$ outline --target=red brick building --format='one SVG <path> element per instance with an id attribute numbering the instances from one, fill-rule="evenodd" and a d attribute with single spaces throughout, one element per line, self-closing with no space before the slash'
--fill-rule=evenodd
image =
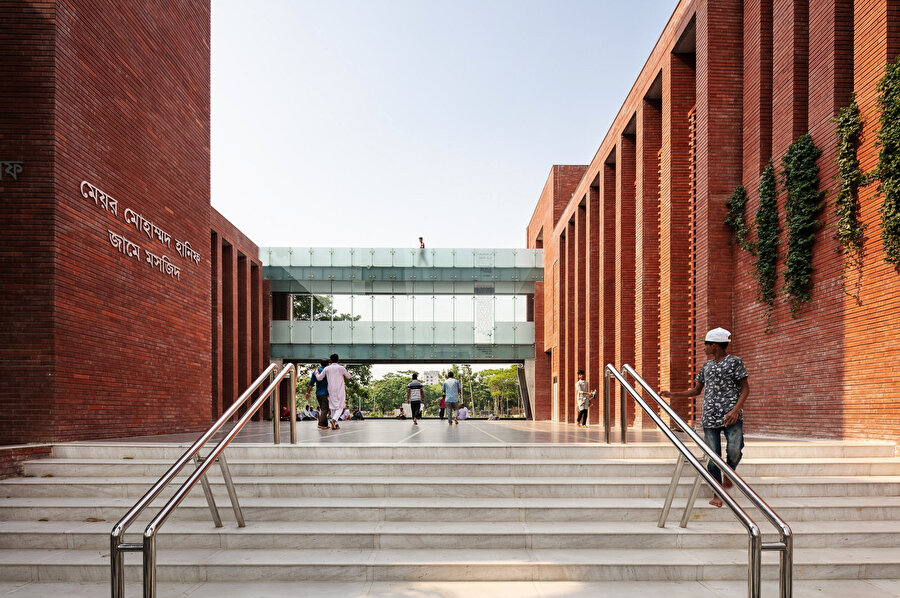
<path id="1" fill-rule="evenodd" d="M 268 359 L 266 302 L 257 247 L 210 206 L 210 14 L 208 2 L 44 1 L 0 2 L 0 162 L 0 445 L 203 430 L 262 369 Z"/>
<path id="2" fill-rule="evenodd" d="M 877 161 L 876 136 L 880 128 L 877 84 L 900 51 L 900 3 L 886 0 L 681 0 L 589 165 L 553 167 L 527 230 L 527 245 L 545 249 L 545 283 L 537 291 L 536 414 L 539 419 L 575 421 L 573 387 L 576 369 L 585 369 L 590 387 L 601 388 L 603 363 L 632 363 L 647 381 L 659 388 L 687 389 L 704 358 L 700 339 L 706 330 L 720 325 L 734 332 L 730 351 L 743 357 L 751 374 L 745 429 L 751 433 L 811 437 L 897 438 L 900 431 L 900 326 L 900 272 L 884 261 L 877 183 L 860 188 L 859 215 L 866 228 L 862 265 L 841 281 L 843 262 L 835 236 L 836 126 L 831 120 L 856 96 L 863 125 L 858 155 L 863 172 L 872 171 Z M 813 249 L 812 299 L 795 316 L 779 294 L 769 319 L 758 295 L 752 254 L 737 247 L 726 224 L 726 202 L 740 183 L 748 190 L 745 220 L 752 224 L 758 205 L 761 170 L 771 160 L 779 173 L 782 156 L 793 142 L 808 131 L 823 154 L 818 158 L 820 189 L 827 192 Z M 782 289 L 787 241 L 784 186 L 778 176 L 778 209 L 781 226 L 777 288 Z M 691 419 L 699 408 L 699 400 L 674 401 L 677 409 Z M 589 417 L 597 423 L 601 407 L 596 400 Z M 644 418 L 629 411 L 625 418 L 641 426 Z"/>

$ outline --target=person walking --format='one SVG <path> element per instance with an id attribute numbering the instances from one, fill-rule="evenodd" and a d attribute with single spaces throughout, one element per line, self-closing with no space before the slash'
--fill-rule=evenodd
<path id="1" fill-rule="evenodd" d="M 311 390 L 315 385 L 316 391 L 316 397 L 318 404 L 318 412 L 317 416 L 318 422 L 317 426 L 319 430 L 329 429 L 330 420 L 329 415 L 329 400 L 328 383 L 327 379 L 317 380 L 316 374 L 322 372 L 329 363 L 328 359 L 322 359 L 318 368 L 313 371 L 309 380 L 305 398 L 309 399 Z"/>
<path id="2" fill-rule="evenodd" d="M 587 381 L 586 383 L 584 370 L 577 370 L 578 379 L 575 384 L 576 396 L 576 404 L 578 412 L 577 421 L 577 425 L 584 428 L 588 427 L 587 420 L 591 397 L 594 396 L 588 390 Z"/>
<path id="3" fill-rule="evenodd" d="M 442 422 L 443 421 L 445 414 L 446 405 L 445 398 L 442 394 L 442 396 L 439 403 L 439 418 Z"/>
<path id="4" fill-rule="evenodd" d="M 328 386 L 328 405 L 331 415 L 331 425 L 332 429 L 340 429 L 338 421 L 345 408 L 346 400 L 345 380 L 350 379 L 351 376 L 344 366 L 339 363 L 339 356 L 335 354 L 330 355 L 330 364 L 320 371 L 313 373 L 317 380 L 327 380 Z"/>
<path id="5" fill-rule="evenodd" d="M 460 398 L 461 388 L 460 382 L 454 378 L 454 373 L 451 371 L 447 373 L 448 378 L 444 383 L 442 388 L 443 396 L 446 405 L 448 420 L 448 425 L 458 424 L 458 406 Z"/>
<path id="6" fill-rule="evenodd" d="M 413 423 L 418 426 L 417 421 L 420 417 L 421 406 L 424 399 L 424 386 L 418 379 L 418 374 L 413 372 L 411 382 L 407 385 L 406 402 L 410 404 L 412 413 Z"/>
<path id="7" fill-rule="evenodd" d="M 727 353 L 727 348 L 731 340 L 731 333 L 723 328 L 716 328 L 709 331 L 704 339 L 704 352 L 708 359 L 697 374 L 694 387 L 686 391 L 661 391 L 660 396 L 667 398 L 687 398 L 697 396 L 702 392 L 704 396 L 701 422 L 704 429 L 705 442 L 717 455 L 721 456 L 721 439 L 723 432 L 726 440 L 726 463 L 734 471 L 741 460 L 744 447 L 742 409 L 750 393 L 747 370 L 741 358 Z M 727 489 L 734 485 L 729 477 L 722 478 L 722 471 L 710 461 L 708 472 Z M 717 508 L 722 506 L 722 499 L 715 495 L 709 504 Z"/>

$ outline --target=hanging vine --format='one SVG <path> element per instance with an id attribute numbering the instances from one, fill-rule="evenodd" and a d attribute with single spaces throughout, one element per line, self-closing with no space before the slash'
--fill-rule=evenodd
<path id="1" fill-rule="evenodd" d="M 725 204 L 729 212 L 724 222 L 731 230 L 734 235 L 739 247 L 744 250 L 749 252 L 755 255 L 755 248 L 752 242 L 748 238 L 751 229 L 747 224 L 744 217 L 744 213 L 745 205 L 748 199 L 746 191 L 743 185 L 739 185 Z"/>
<path id="2" fill-rule="evenodd" d="M 780 229 L 777 209 L 776 182 L 773 165 L 769 162 L 763 171 L 759 186 L 759 206 L 755 216 L 755 221 L 757 233 L 757 258 L 754 262 L 758 284 L 758 299 L 766 305 L 766 316 L 767 324 L 774 308 L 774 302 L 776 294 L 776 267 Z"/>
<path id="3" fill-rule="evenodd" d="M 800 306 L 811 300 L 812 250 L 816 233 L 820 226 L 818 214 L 822 207 L 822 193 L 819 189 L 819 168 L 816 161 L 823 151 L 816 147 L 810 135 L 806 133 L 790 146 L 782 159 L 782 174 L 786 195 L 786 221 L 788 229 L 788 247 L 784 280 L 792 315 L 796 316 Z"/>
<path id="4" fill-rule="evenodd" d="M 835 202 L 836 227 L 835 238 L 839 243 L 843 261 L 840 278 L 843 291 L 859 302 L 863 255 L 864 226 L 859 219 L 859 207 L 858 192 L 860 187 L 869 183 L 870 177 L 864 174 L 860 167 L 857 154 L 862 127 L 857 104 L 854 97 L 849 105 L 841 109 L 833 121 L 836 125 L 837 143 L 838 187 Z M 851 270 L 857 273 L 855 287 L 852 293 L 847 286 L 847 275 Z"/>
<path id="5" fill-rule="evenodd" d="M 878 142 L 880 147 L 878 162 L 879 189 L 883 196 L 881 209 L 882 239 L 886 262 L 900 268 L 900 62 L 886 64 L 884 76 L 878 85 L 881 129 L 878 135 Z"/>

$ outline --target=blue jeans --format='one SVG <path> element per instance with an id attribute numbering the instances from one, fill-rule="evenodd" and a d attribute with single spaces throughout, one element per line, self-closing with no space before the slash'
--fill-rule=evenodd
<path id="1" fill-rule="evenodd" d="M 706 444 L 721 458 L 721 436 L 724 431 L 726 441 L 726 462 L 731 469 L 735 470 L 742 457 L 742 451 L 744 444 L 742 426 L 742 420 L 739 419 L 735 424 L 722 428 L 708 428 L 704 427 L 705 439 Z M 719 483 L 722 483 L 722 475 L 720 469 L 711 462 L 708 465 L 708 470 Z"/>

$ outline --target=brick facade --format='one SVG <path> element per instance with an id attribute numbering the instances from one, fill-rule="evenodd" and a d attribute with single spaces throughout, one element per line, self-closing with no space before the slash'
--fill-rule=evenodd
<path id="1" fill-rule="evenodd" d="M 751 396 L 745 408 L 745 431 L 761 435 L 898 439 L 900 375 L 891 365 L 900 358 L 900 332 L 893 323 L 900 312 L 900 273 L 882 261 L 878 185 L 868 185 L 860 192 L 861 218 L 867 228 L 863 266 L 846 280 L 859 299 L 849 296 L 841 287 L 842 262 L 834 236 L 835 216 L 830 203 L 823 209 L 813 254 L 813 298 L 794 318 L 780 296 L 768 323 L 758 297 L 752 255 L 736 247 L 724 222 L 726 201 L 739 183 L 749 191 L 745 217 L 751 224 L 759 203 L 757 189 L 762 168 L 771 160 L 780 176 L 780 161 L 789 144 L 808 131 L 823 154 L 819 161 L 821 190 L 834 192 L 836 142 L 833 118 L 855 92 L 864 126 L 859 155 L 863 171 L 871 171 L 877 160 L 878 107 L 876 87 L 887 62 L 900 55 L 900 7 L 889 0 L 681 0 L 596 153 L 567 197 L 542 195 L 528 229 L 528 247 L 541 229 L 546 261 L 544 348 L 552 353 L 546 373 L 534 377 L 538 396 L 557 379 L 561 390 L 558 420 L 566 420 L 574 369 L 585 368 L 590 388 L 602 388 L 602 365 L 632 363 L 654 387 L 685 389 L 704 358 L 698 338 L 709 328 L 723 325 L 735 335 L 730 351 L 744 358 L 750 373 Z M 557 349 L 560 338 L 550 323 L 586 322 L 584 357 Z M 575 307 L 563 299 L 573 262 L 588 264 L 586 300 Z M 588 240 L 584 258 L 559 259 L 562 237 Z M 782 286 L 787 235 L 782 231 L 777 285 Z M 679 413 L 692 418 L 700 404 L 674 401 Z M 778 204 L 782 228 L 786 228 L 784 194 L 780 177 Z M 653 425 L 639 413 L 635 425 Z M 592 423 L 603 416 L 592 411 Z"/>
<path id="2" fill-rule="evenodd" d="M 210 205 L 210 11 L 208 2 L 173 3 L 73 0 L 65 2 L 2 3 L 0 10 L 4 62 L 4 85 L 0 97 L 0 159 L 25 163 L 17 180 L 0 180 L 0 228 L 5 232 L 0 261 L 0 444 L 56 441 L 202 430 L 216 413 L 212 390 L 217 363 L 213 361 L 214 278 L 209 274 L 225 262 L 211 252 L 210 236 L 227 239 L 235 257 L 236 383 L 243 384 L 268 356 L 263 347 L 262 286 L 257 248 L 223 219 L 214 219 Z"/>

